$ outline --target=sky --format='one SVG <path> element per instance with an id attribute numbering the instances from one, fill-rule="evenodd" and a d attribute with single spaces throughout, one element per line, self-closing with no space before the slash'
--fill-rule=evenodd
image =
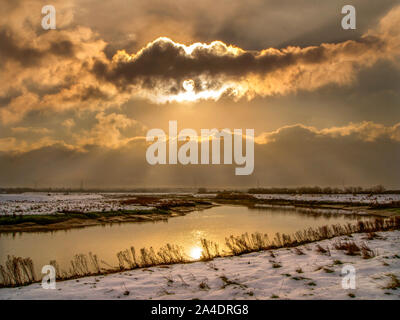
<path id="1" fill-rule="evenodd" d="M 3 0 L 0 15 L 0 186 L 79 187 L 83 183 L 85 187 L 184 187 L 325 186 L 369 186 L 381 184 L 389 188 L 400 188 L 400 3 L 393 0 L 318 1 L 314 0 L 252 0 L 244 1 L 212 0 L 150 0 L 146 1 L 108 0 L 73 0 L 51 1 L 56 10 L 56 30 L 42 29 L 42 7 L 50 2 L 37 0 Z M 167 131 L 169 120 L 177 120 L 179 129 L 255 129 L 255 164 L 253 174 L 246 176 L 235 176 L 234 165 L 149 165 L 146 161 L 146 133 L 155 127 Z M 341 8 L 348 3 L 356 8 L 356 29 L 343 30 Z"/>

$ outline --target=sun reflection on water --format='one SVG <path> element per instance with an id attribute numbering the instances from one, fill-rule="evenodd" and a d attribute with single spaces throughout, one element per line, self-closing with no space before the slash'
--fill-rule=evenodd
<path id="1" fill-rule="evenodd" d="M 191 258 L 195 260 L 199 260 L 201 258 L 202 252 L 202 248 L 195 246 L 197 247 L 192 247 L 190 250 L 190 254 L 189 254 Z"/>

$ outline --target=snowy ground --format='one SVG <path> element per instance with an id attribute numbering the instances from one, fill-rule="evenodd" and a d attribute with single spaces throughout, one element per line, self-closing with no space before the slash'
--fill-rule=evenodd
<path id="1" fill-rule="evenodd" d="M 96 212 L 110 211 L 127 210 L 141 210 L 152 209 L 151 207 L 132 205 L 122 205 L 120 202 L 123 195 L 119 194 L 82 193 L 63 194 L 61 193 L 23 193 L 21 194 L 0 194 L 0 215 L 10 215 L 14 214 L 19 215 L 54 214 L 58 212 L 65 211 Z"/>
<path id="2" fill-rule="evenodd" d="M 340 237 L 298 247 L 304 254 L 299 256 L 294 249 L 281 249 L 273 251 L 274 258 L 270 252 L 261 252 L 227 258 L 219 258 L 212 261 L 141 269 L 104 276 L 89 277 L 57 283 L 57 290 L 44 290 L 39 283 L 24 287 L 0 289 L 0 299 L 196 299 L 271 299 L 275 298 L 286 299 L 391 299 L 400 300 L 400 287 L 396 290 L 386 288 L 392 279 L 391 274 L 400 279 L 400 231 L 377 233 L 381 237 L 368 241 L 365 234 L 355 234 L 351 237 Z M 334 248 L 333 243 L 340 239 L 352 239 L 358 244 L 365 242 L 377 255 L 370 259 L 364 259 L 360 256 L 349 256 Z M 356 273 L 356 289 L 342 289 L 342 268 L 347 265 L 354 266 Z M 324 248 L 330 248 L 330 255 L 317 252 L 316 248 L 318 244 Z"/>
<path id="3" fill-rule="evenodd" d="M 293 205 L 279 205 L 261 204 L 257 204 L 253 207 L 263 208 L 278 209 L 288 209 L 293 210 L 300 213 L 307 214 L 318 214 L 341 215 L 361 215 L 363 214 L 368 215 L 367 211 L 365 210 L 355 209 L 357 210 L 349 209 L 336 209 L 328 208 L 330 209 L 325 208 L 305 207 L 297 207 Z"/>
<path id="4" fill-rule="evenodd" d="M 14 214 L 18 215 L 37 214 L 53 214 L 62 211 L 101 212 L 106 211 L 133 210 L 152 209 L 148 207 L 131 205 L 123 205 L 119 202 L 126 196 L 132 198 L 132 196 L 153 195 L 165 196 L 171 194 L 149 194 L 137 193 L 133 194 L 113 193 L 73 193 L 69 194 L 57 193 L 24 193 L 20 194 L 0 194 L 0 215 L 10 215 Z M 371 196 L 362 194 L 358 195 L 346 194 L 327 195 L 321 194 L 298 195 L 284 194 L 255 194 L 254 196 L 260 199 L 277 199 L 292 200 L 315 201 L 344 202 L 361 203 L 389 203 L 392 201 L 400 201 L 400 194 L 375 195 Z M 196 194 L 192 194 L 197 197 L 204 197 L 212 198 L 216 196 L 215 194 L 206 194 L 202 195 Z M 349 211 L 338 212 L 333 213 L 349 213 Z M 190 193 L 179 195 L 192 195 Z"/>
<path id="5" fill-rule="evenodd" d="M 366 204 L 375 203 L 389 203 L 393 201 L 400 201 L 400 194 L 375 194 L 377 195 L 359 194 L 356 195 L 350 194 L 298 194 L 253 194 L 253 196 L 259 199 L 268 199 L 266 200 L 275 199 L 289 200 L 312 201 L 342 202 L 362 203 Z"/>

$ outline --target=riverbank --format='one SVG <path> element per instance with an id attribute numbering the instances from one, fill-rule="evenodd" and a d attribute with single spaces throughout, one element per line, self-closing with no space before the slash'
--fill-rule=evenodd
<path id="1" fill-rule="evenodd" d="M 192 211 L 206 209 L 218 204 L 243 205 L 252 208 L 279 208 L 287 210 L 293 209 L 299 212 L 315 215 L 321 214 L 332 215 L 357 215 L 387 217 L 400 215 L 400 195 L 378 195 L 370 196 L 362 194 L 356 195 L 297 195 L 283 194 L 272 195 L 222 192 L 217 194 L 126 194 L 122 193 L 86 194 L 33 193 L 0 195 L 0 233 L 31 232 L 43 232 L 117 223 L 153 222 L 168 219 L 172 217 L 184 215 Z"/>
<path id="2" fill-rule="evenodd" d="M 384 194 L 372 195 L 358 194 L 354 195 L 350 194 L 331 194 L 327 195 L 321 194 L 306 194 L 302 195 L 286 194 L 255 194 L 239 193 L 222 192 L 205 198 L 219 204 L 238 204 L 250 207 L 280 208 L 291 209 L 312 214 L 326 213 L 331 214 L 356 215 L 383 217 L 390 217 L 400 215 L 400 195 L 396 194 Z"/>
<path id="3" fill-rule="evenodd" d="M 363 233 L 337 237 L 292 248 L 285 248 L 246 254 L 239 256 L 217 258 L 211 261 L 143 268 L 113 274 L 88 277 L 58 282 L 56 290 L 45 290 L 37 283 L 23 287 L 0 289 L 0 299 L 349 299 L 400 299 L 400 231 L 389 231 L 370 234 Z M 342 271 L 344 266 L 355 267 L 356 289 L 342 289 Z M 346 243 L 353 243 L 361 250 L 349 251 L 344 248 Z M 361 252 L 362 248 L 371 253 L 366 257 Z"/>
<path id="4" fill-rule="evenodd" d="M 212 205 L 199 204 L 188 207 L 175 207 L 172 209 L 166 209 L 150 208 L 147 210 L 125 211 L 109 212 L 99 213 L 95 212 L 83 213 L 77 212 L 65 213 L 54 215 L 32 215 L 12 217 L 0 217 L 0 233 L 31 232 L 41 232 L 63 230 L 115 223 L 156 222 L 154 221 L 166 220 L 170 218 L 183 215 L 196 210 L 203 210 L 212 207 Z"/>

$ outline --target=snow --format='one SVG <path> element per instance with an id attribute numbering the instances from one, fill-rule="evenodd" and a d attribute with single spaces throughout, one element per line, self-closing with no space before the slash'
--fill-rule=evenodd
<path id="1" fill-rule="evenodd" d="M 124 205 L 120 203 L 124 195 L 119 194 L 118 197 L 114 194 L 86 193 L 74 193 L 70 194 L 56 193 L 24 193 L 20 194 L 0 194 L 0 215 L 10 215 L 14 214 L 21 215 L 55 214 L 59 212 L 66 211 L 93 212 L 115 211 L 122 210 L 140 210 L 153 209 L 152 207 L 129 205 Z M 124 196 L 130 196 L 128 193 Z"/>
<path id="2" fill-rule="evenodd" d="M 269 251 L 259 252 L 235 257 L 218 258 L 211 261 L 140 269 L 103 276 L 95 276 L 59 282 L 56 290 L 42 289 L 40 283 L 18 288 L 0 288 L 0 299 L 194 299 L 271 299 L 275 297 L 282 299 L 400 299 L 400 290 L 385 289 L 389 282 L 391 274 L 400 278 L 400 231 L 378 232 L 379 237 L 368 241 L 365 234 L 355 234 L 350 237 L 341 237 L 309 244 L 298 247 L 305 255 L 297 255 L 294 248 L 273 250 L 274 258 Z M 334 248 L 333 243 L 340 239 L 351 239 L 360 244 L 364 242 L 375 252 L 376 256 L 370 259 L 364 259 L 360 256 L 349 256 Z M 347 265 L 354 266 L 356 273 L 356 289 L 342 289 L 342 268 Z M 330 249 L 331 255 L 323 254 L 316 251 L 317 244 Z M 334 260 L 340 260 L 344 264 L 334 264 Z M 274 264 L 282 267 L 273 268 Z M 348 295 L 353 294 L 354 298 Z"/>
<path id="3" fill-rule="evenodd" d="M 364 203 L 362 204 L 379 203 L 389 203 L 393 201 L 400 201 L 400 194 L 377 194 L 373 195 L 363 194 L 355 194 L 357 195 L 349 194 L 253 194 L 253 196 L 259 199 L 271 200 L 272 199 L 292 200 L 303 201 L 314 201 L 339 202 Z"/>
<path id="4" fill-rule="evenodd" d="M 59 193 L 41 193 L 4 194 L 0 194 L 0 215 L 10 215 L 15 214 L 19 215 L 38 214 L 53 214 L 62 211 L 96 212 L 126 210 L 137 210 L 150 209 L 152 208 L 141 206 L 123 205 L 119 202 L 125 198 L 130 198 L 143 195 L 157 195 L 161 196 L 172 195 L 168 193 L 125 193 L 73 193 L 69 194 Z M 254 196 L 259 199 L 276 199 L 291 200 L 314 201 L 342 202 L 361 203 L 388 203 L 392 201 L 400 201 L 400 194 L 389 194 L 375 195 L 371 196 L 362 194 L 357 195 L 347 194 L 311 194 L 303 195 L 281 194 L 255 194 Z M 196 197 L 202 197 L 213 198 L 217 194 L 192 194 Z M 344 213 L 354 213 L 347 210 L 338 210 L 337 214 Z M 189 193 L 181 193 L 178 195 L 193 195 Z"/>
<path id="5" fill-rule="evenodd" d="M 297 207 L 293 205 L 281 205 L 261 204 L 255 204 L 254 207 L 264 208 L 277 209 L 285 209 L 294 210 L 300 213 L 309 214 L 325 214 L 332 215 L 330 214 L 337 215 L 368 215 L 368 214 L 365 210 L 361 210 L 357 209 L 358 210 L 345 209 L 319 208 L 309 207 L 311 208 L 305 207 Z"/>

